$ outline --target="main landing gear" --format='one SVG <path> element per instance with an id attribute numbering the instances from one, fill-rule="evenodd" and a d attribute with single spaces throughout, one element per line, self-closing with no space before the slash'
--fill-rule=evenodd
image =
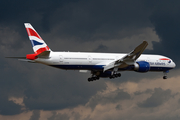
<path id="1" fill-rule="evenodd" d="M 109 77 L 111 79 L 119 77 L 121 77 L 121 74 L 119 73 L 115 73 Z"/>
<path id="2" fill-rule="evenodd" d="M 92 77 L 88 78 L 88 82 L 95 81 L 95 80 L 99 80 L 100 76 L 97 76 L 99 75 L 94 75 L 93 73 Z M 119 77 L 121 77 L 121 74 L 119 73 L 115 73 L 111 75 L 110 74 L 109 78 L 112 79 Z M 101 77 L 109 77 L 107 76 L 102 76 Z"/>
<path id="3" fill-rule="evenodd" d="M 99 77 L 94 75 L 92 77 L 88 78 L 88 82 L 92 81 L 99 80 Z"/>
<path id="4" fill-rule="evenodd" d="M 167 79 L 167 73 L 170 71 L 163 71 L 164 74 L 163 79 Z"/>

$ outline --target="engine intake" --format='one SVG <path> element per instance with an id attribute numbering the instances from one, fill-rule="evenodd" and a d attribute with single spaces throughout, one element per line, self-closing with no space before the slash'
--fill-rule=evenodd
<path id="1" fill-rule="evenodd" d="M 137 72 L 148 72 L 150 69 L 150 64 L 148 62 L 144 61 L 138 61 L 140 62 L 136 62 L 134 65 L 134 70 Z"/>

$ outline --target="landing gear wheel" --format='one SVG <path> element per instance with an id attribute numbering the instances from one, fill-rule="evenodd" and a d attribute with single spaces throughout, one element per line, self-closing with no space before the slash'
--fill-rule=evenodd
<path id="1" fill-rule="evenodd" d="M 118 77 L 121 77 L 121 74 L 119 73 L 115 73 L 108 78 L 113 79 Z"/>
<path id="2" fill-rule="evenodd" d="M 88 82 L 92 81 L 99 80 L 99 77 L 97 75 L 96 77 L 92 77 L 88 78 Z"/>
<path id="3" fill-rule="evenodd" d="M 163 79 L 167 79 L 167 73 L 170 71 L 163 71 L 164 74 Z"/>
<path id="4" fill-rule="evenodd" d="M 92 81 L 92 78 L 88 78 L 88 82 Z"/>
<path id="5" fill-rule="evenodd" d="M 121 77 L 121 74 L 119 72 L 118 77 Z"/>

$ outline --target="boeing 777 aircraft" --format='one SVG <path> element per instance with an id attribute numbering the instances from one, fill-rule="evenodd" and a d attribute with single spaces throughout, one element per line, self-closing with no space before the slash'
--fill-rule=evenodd
<path id="1" fill-rule="evenodd" d="M 143 73 L 151 71 L 157 72 L 161 72 L 160 71 L 164 73 L 163 79 L 167 79 L 167 73 L 176 66 L 174 62 L 170 58 L 160 55 L 154 55 L 142 54 L 143 50 L 144 51 L 148 44 L 145 40 L 142 43 L 129 53 L 125 54 L 107 53 L 101 53 L 79 52 L 55 52 L 51 50 L 40 36 L 36 31 L 31 25 L 30 23 L 25 23 L 25 26 L 30 40 L 34 51 L 34 54 L 27 54 L 25 58 L 20 57 L 19 60 L 24 60 L 29 62 L 45 64 L 46 65 L 62 69 L 69 70 L 80 70 L 80 72 L 84 72 L 91 71 L 92 76 L 88 79 L 88 81 L 92 81 L 97 80 L 101 77 L 105 77 L 114 78 L 119 77 L 121 76 L 120 72 L 123 71 L 134 71 Z"/>

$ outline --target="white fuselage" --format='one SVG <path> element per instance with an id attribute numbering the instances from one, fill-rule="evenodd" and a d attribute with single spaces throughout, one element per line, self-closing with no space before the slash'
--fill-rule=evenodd
<path id="1" fill-rule="evenodd" d="M 105 66 L 112 62 L 113 61 L 120 59 L 126 55 L 128 54 L 104 53 L 97 53 L 79 52 L 51 52 L 49 56 L 49 59 L 45 58 L 47 59 L 39 58 L 34 61 L 36 62 L 59 68 L 63 69 L 84 70 L 103 70 L 104 67 L 102 66 Z M 150 65 L 150 70 L 148 71 L 166 71 L 171 69 L 175 67 L 175 63 L 169 58 L 161 55 L 154 55 L 142 54 L 136 61 L 136 62 L 141 61 L 145 61 L 149 63 Z M 130 70 L 132 69 L 128 69 L 126 70 Z M 121 69 L 124 70 L 126 69 Z M 119 70 L 121 70 L 120 68 Z"/>
<path id="2" fill-rule="evenodd" d="M 72 52 L 55 52 L 51 51 L 51 50 L 40 36 L 32 26 L 29 22 L 24 24 L 25 25 L 27 32 L 33 48 L 34 54 L 27 54 L 26 57 L 26 61 L 40 63 L 54 67 L 62 69 L 71 70 L 91 71 L 92 77 L 88 78 L 88 81 L 98 80 L 101 77 L 105 77 L 114 78 L 119 77 L 122 75 L 117 71 L 124 71 L 126 70 L 139 72 L 158 71 L 162 71 L 166 74 L 171 68 L 172 70 L 175 66 L 175 64 L 171 59 L 164 56 L 158 55 L 150 55 L 142 54 L 146 47 L 147 47 L 148 43 L 147 41 L 144 41 L 133 50 L 130 52 L 126 54 L 110 53 L 104 53 Z M 162 78 L 166 79 L 167 77 L 166 75 Z"/>

